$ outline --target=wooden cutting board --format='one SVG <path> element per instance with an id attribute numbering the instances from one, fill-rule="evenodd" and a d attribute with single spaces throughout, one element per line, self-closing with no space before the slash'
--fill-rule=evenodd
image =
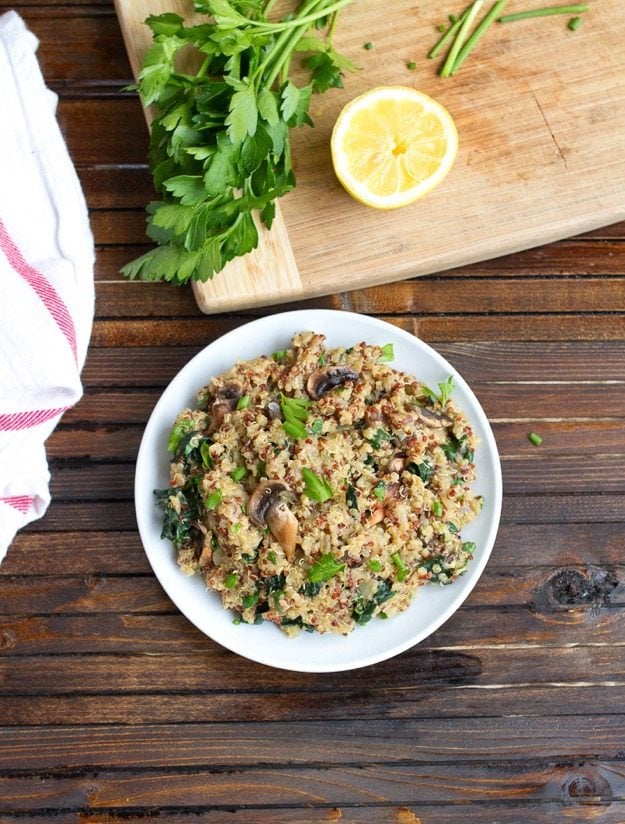
<path id="1" fill-rule="evenodd" d="M 316 127 L 298 129 L 291 135 L 298 187 L 281 201 L 282 208 L 271 231 L 262 233 L 259 250 L 230 264 L 208 284 L 193 284 L 198 306 L 205 313 L 272 304 L 386 283 L 450 268 L 536 246 L 625 219 L 625 20 L 621 0 L 591 0 L 581 28 L 574 32 L 567 29 L 568 16 L 555 16 L 493 26 L 456 76 L 444 80 L 436 74 L 438 63 L 425 56 L 438 37 L 436 26 L 467 3 L 455 0 L 357 0 L 341 13 L 334 44 L 360 66 L 359 72 L 345 76 L 344 87 L 315 97 L 311 111 Z M 344 103 L 375 85 L 412 85 L 440 100 L 454 116 L 460 136 L 460 151 L 451 173 L 437 190 L 412 206 L 380 213 L 354 202 L 339 185 L 332 170 L 329 148 L 331 129 Z M 134 73 L 151 41 L 145 16 L 171 10 L 190 17 L 192 0 L 114 0 Z M 540 0 L 508 0 L 506 13 L 544 5 Z"/>

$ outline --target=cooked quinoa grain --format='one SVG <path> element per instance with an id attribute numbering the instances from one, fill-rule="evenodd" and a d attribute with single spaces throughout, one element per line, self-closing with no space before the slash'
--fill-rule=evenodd
<path id="1" fill-rule="evenodd" d="M 180 412 L 167 444 L 172 456 L 169 488 L 155 492 L 164 511 L 162 536 L 174 542 L 179 566 L 185 574 L 201 574 L 208 588 L 219 594 L 225 608 L 233 610 L 246 623 L 272 622 L 291 635 L 300 629 L 346 634 L 375 616 L 390 617 L 406 609 L 420 586 L 430 581 L 448 585 L 464 572 L 476 546 L 462 538 L 462 530 L 481 510 L 482 498 L 473 493 L 475 436 L 467 419 L 449 396 L 452 382 L 441 385 L 439 393 L 392 367 L 392 347 L 360 343 L 350 348 L 326 349 L 324 335 L 308 332 L 294 335 L 290 349 L 242 362 L 215 378 L 197 394 L 197 407 Z"/>

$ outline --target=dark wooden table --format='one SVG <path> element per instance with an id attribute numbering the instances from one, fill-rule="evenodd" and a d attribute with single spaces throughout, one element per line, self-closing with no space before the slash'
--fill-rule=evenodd
<path id="1" fill-rule="evenodd" d="M 0 10 L 15 6 L 41 41 L 39 55 L 48 84 L 60 95 L 59 117 L 86 192 L 97 244 L 97 313 L 84 377 L 85 395 L 49 439 L 53 501 L 46 516 L 19 534 L 0 568 L 0 823 L 13 822 L 240 822 L 244 824 L 302 824 L 343 821 L 358 824 L 432 824 L 625 821 L 625 616 L 624 612 L 625 502 L 625 223 L 508 257 L 386 287 L 310 301 L 306 304 L 375 314 L 414 332 L 451 360 L 472 384 L 493 424 L 502 456 L 505 490 L 502 526 L 490 563 L 475 591 L 456 615 L 429 639 L 391 661 L 350 673 L 315 675 L 289 673 L 246 662 L 204 637 L 176 611 L 151 573 L 137 533 L 133 505 L 133 466 L 143 427 L 160 392 L 183 364 L 209 341 L 248 320 L 253 312 L 211 317 L 200 315 L 189 290 L 123 281 L 117 269 L 145 245 L 143 207 L 151 195 L 143 115 L 136 95 L 120 90 L 132 78 L 110 0 L 0 2 Z M 539 448 L 527 439 L 531 430 L 544 437 Z"/>

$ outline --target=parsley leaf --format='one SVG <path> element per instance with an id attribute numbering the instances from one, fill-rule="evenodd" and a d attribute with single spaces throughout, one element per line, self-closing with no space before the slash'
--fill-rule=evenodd
<path id="1" fill-rule="evenodd" d="M 255 215 L 270 229 L 275 213 L 275 201 L 296 186 L 291 160 L 290 129 L 313 123 L 309 113 L 312 94 L 342 85 L 342 74 L 356 67 L 331 46 L 339 11 L 354 0 L 320 0 L 299 3 L 295 10 L 280 19 L 268 19 L 271 4 L 257 0 L 194 0 L 195 11 L 208 17 L 195 25 L 186 25 L 182 17 L 172 13 L 149 16 L 146 21 L 154 40 L 143 60 L 136 87 L 144 107 L 153 106 L 156 114 L 151 127 L 149 166 L 159 199 L 148 206 L 148 236 L 157 246 L 124 266 L 121 271 L 127 278 L 181 284 L 191 280 L 206 281 L 223 269 L 227 262 L 254 249 L 259 244 Z M 295 51 L 306 54 L 303 62 L 309 76 L 302 78 L 299 66 L 294 80 L 289 77 Z M 184 50 L 186 56 L 197 56 L 197 69 L 190 73 L 180 72 L 178 56 Z"/>
<path id="2" fill-rule="evenodd" d="M 309 468 L 302 467 L 302 475 L 305 484 L 304 493 L 311 499 L 319 502 L 323 502 L 333 497 L 334 493 L 331 486 L 325 478 L 319 476 Z"/>
<path id="3" fill-rule="evenodd" d="M 345 564 L 337 561 L 331 553 L 327 553 L 322 555 L 319 560 L 312 565 L 308 572 L 308 579 L 311 583 L 315 584 L 324 582 L 337 575 L 345 569 Z"/>

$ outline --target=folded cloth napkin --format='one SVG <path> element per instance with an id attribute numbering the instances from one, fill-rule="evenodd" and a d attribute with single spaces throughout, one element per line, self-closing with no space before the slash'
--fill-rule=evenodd
<path id="1" fill-rule="evenodd" d="M 35 53 L 39 43 L 16 12 L 10 11 L 0 18 L 0 561 L 18 529 L 44 514 L 50 501 L 49 476 L 44 443 L 65 411 L 77 402 L 82 393 L 80 374 L 86 354 L 93 320 L 94 290 L 93 276 L 94 246 L 82 190 L 55 116 L 57 96 L 46 88 Z"/>

